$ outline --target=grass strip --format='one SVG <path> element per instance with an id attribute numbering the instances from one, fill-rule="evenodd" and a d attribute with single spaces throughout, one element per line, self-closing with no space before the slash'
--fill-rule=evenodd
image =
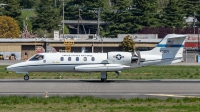
<path id="1" fill-rule="evenodd" d="M 136 111 L 136 112 L 140 111 L 157 112 L 166 112 L 189 111 L 200 111 L 200 99 L 198 98 L 185 98 L 179 99 L 169 98 L 165 100 L 162 100 L 154 98 L 140 99 L 141 98 L 127 99 L 111 99 L 97 98 L 90 96 L 83 97 L 75 96 L 71 96 L 63 97 L 55 96 L 46 98 L 38 97 L 16 96 L 1 96 L 0 99 L 0 111 L 5 112 L 19 112 L 17 111 L 24 112 L 47 111 L 65 112 L 63 111 L 71 112 L 90 112 L 88 111 L 97 112 L 131 112 Z"/>

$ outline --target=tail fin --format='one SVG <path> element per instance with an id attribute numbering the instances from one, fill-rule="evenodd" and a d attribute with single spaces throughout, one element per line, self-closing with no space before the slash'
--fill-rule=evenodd
<path id="1" fill-rule="evenodd" d="M 148 52 L 149 55 L 152 55 L 156 57 L 160 57 L 162 61 L 163 60 L 171 60 L 169 59 L 173 60 L 169 63 L 176 63 L 181 61 L 183 56 L 183 52 L 185 41 L 187 37 L 187 35 L 180 35 L 174 34 L 170 34 L 166 36 L 165 37 L 159 44 L 158 43 L 156 47 Z M 147 53 L 146 51 L 145 55 Z"/>

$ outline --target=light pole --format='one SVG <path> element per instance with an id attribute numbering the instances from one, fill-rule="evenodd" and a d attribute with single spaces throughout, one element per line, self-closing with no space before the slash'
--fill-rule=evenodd
<path id="1" fill-rule="evenodd" d="M 102 54 L 103 52 L 103 38 L 101 38 L 102 46 L 101 44 L 102 48 Z"/>
<path id="2" fill-rule="evenodd" d="M 63 27 L 63 33 L 62 31 L 63 35 L 63 40 L 64 38 L 64 0 L 63 1 L 63 25 L 62 23 Z"/>
<path id="3" fill-rule="evenodd" d="M 100 34 L 100 7 L 98 10 L 98 16 L 97 25 L 98 23 L 97 31 L 97 35 L 99 38 Z"/>
<path id="4" fill-rule="evenodd" d="M 194 13 L 194 19 L 193 17 L 194 25 L 193 23 L 194 31 L 194 35 L 195 33 L 195 21 L 196 23 L 195 15 L 195 11 Z"/>
<path id="5" fill-rule="evenodd" d="M 80 24 L 79 26 L 80 22 L 80 6 L 78 9 L 78 14 L 79 12 L 78 17 L 78 23 L 77 34 L 79 34 L 79 30 Z"/>

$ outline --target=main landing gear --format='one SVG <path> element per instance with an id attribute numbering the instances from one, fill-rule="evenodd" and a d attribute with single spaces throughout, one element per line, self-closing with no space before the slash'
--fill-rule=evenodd
<path id="1" fill-rule="evenodd" d="M 102 82 L 106 82 L 107 78 L 107 72 L 101 72 L 101 80 Z"/>
<path id="2" fill-rule="evenodd" d="M 29 80 L 29 77 L 27 73 L 24 77 L 25 82 L 26 81 Z"/>

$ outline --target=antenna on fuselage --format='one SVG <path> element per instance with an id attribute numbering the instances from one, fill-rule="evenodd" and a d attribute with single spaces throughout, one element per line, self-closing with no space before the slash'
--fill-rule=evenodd
<path id="1" fill-rule="evenodd" d="M 141 59 L 140 51 L 135 52 L 137 53 L 138 58 L 137 65 L 140 65 Z"/>
<path id="2" fill-rule="evenodd" d="M 132 56 L 131 60 L 132 58 L 132 63 L 135 62 L 137 62 L 137 65 L 140 65 L 141 59 L 140 51 L 135 51 L 137 52 L 133 52 Z"/>

